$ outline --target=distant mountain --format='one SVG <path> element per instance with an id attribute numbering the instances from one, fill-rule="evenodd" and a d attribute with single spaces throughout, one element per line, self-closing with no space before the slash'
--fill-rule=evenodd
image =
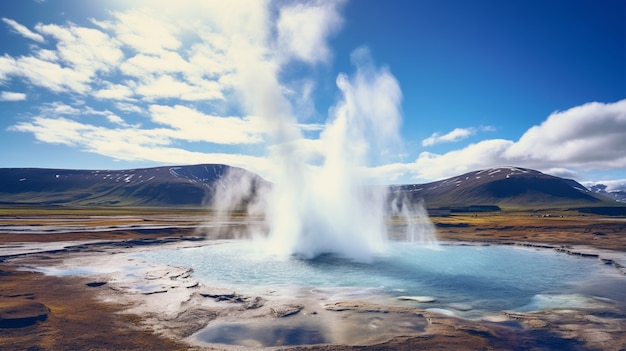
<path id="1" fill-rule="evenodd" d="M 556 177 L 533 170 L 514 167 L 503 167 L 476 171 L 443 180 L 425 184 L 396 186 L 392 190 L 403 192 L 412 199 L 423 199 L 429 208 L 447 207 L 490 206 L 528 208 L 564 208 L 619 205 L 615 202 L 590 191 L 580 184 L 573 180 Z"/>
<path id="2" fill-rule="evenodd" d="M 217 183 L 232 167 L 216 164 L 187 166 L 170 166 L 125 170 L 78 170 L 22 168 L 0 168 L 0 203 L 14 204 L 66 205 L 85 206 L 201 206 L 211 199 L 216 189 Z"/>
<path id="3" fill-rule="evenodd" d="M 0 204 L 64 205 L 79 206 L 150 206 L 154 207 L 183 206 L 197 207 L 205 205 L 213 198 L 218 187 L 229 187 L 236 183 L 223 181 L 225 175 L 234 170 L 240 176 L 245 175 L 261 183 L 267 183 L 259 176 L 239 168 L 216 164 L 170 166 L 125 170 L 84 170 L 17 168 L 0 168 Z M 529 169 L 508 167 L 482 170 L 431 183 L 396 186 L 390 187 L 393 192 L 404 194 L 413 201 L 424 200 L 428 208 L 460 208 L 487 209 L 499 207 L 534 208 L 562 208 L 619 206 L 623 204 L 590 190 L 572 180 L 560 178 Z"/>
<path id="4" fill-rule="evenodd" d="M 614 191 L 607 190 L 607 186 L 603 184 L 594 184 L 596 185 L 589 186 L 589 190 L 597 194 L 602 195 L 609 198 L 619 202 L 626 203 L 626 191 L 620 190 L 612 190 Z"/>

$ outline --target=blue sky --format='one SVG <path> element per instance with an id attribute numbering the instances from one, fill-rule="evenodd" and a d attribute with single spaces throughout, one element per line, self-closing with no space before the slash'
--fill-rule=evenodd
<path id="1" fill-rule="evenodd" d="M 355 124 L 368 149 L 362 165 L 375 182 L 418 183 L 440 179 L 483 168 L 503 166 L 526 167 L 582 181 L 601 181 L 626 188 L 626 1 L 531 0 L 323 1 L 218 1 L 40 1 L 0 2 L 0 167 L 120 169 L 179 164 L 224 163 L 244 167 L 272 179 L 272 149 L 287 143 L 313 165 L 324 160 L 326 125 L 337 119 L 343 108 L 370 116 Z"/>

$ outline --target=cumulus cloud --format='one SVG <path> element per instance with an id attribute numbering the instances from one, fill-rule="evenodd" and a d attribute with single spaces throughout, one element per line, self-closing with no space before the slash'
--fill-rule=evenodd
<path id="1" fill-rule="evenodd" d="M 442 134 L 438 132 L 433 133 L 431 136 L 423 140 L 422 141 L 422 146 L 426 147 L 444 143 L 449 143 L 461 141 L 475 134 L 479 131 L 486 132 L 491 132 L 495 131 L 495 128 L 491 126 L 481 126 L 477 128 L 472 127 L 466 128 L 457 128 L 445 134 Z"/>
<path id="2" fill-rule="evenodd" d="M 195 152 L 179 148 L 173 146 L 173 141 L 178 135 L 177 131 L 167 128 L 141 129 L 126 125 L 122 119 L 114 116 L 106 117 L 112 122 L 117 123 L 121 126 L 117 128 L 108 128 L 84 123 L 63 117 L 53 118 L 38 116 L 27 122 L 21 122 L 11 127 L 10 130 L 32 133 L 38 141 L 46 143 L 65 145 L 79 148 L 85 151 L 107 156 L 117 160 L 134 161 L 149 161 L 167 163 L 222 163 L 245 168 L 261 174 L 271 174 L 271 168 L 265 158 L 239 154 L 211 153 Z"/>
<path id="3" fill-rule="evenodd" d="M 120 48 L 120 44 L 116 39 L 101 31 L 93 28 L 80 27 L 72 24 L 64 26 L 50 24 L 46 25 L 42 24 L 38 24 L 35 28 L 42 33 L 49 35 L 57 40 L 56 46 L 58 55 L 62 62 L 76 70 L 83 71 L 91 76 L 95 75 L 99 71 L 107 72 L 114 68 L 120 61 L 123 57 L 123 53 Z"/>
<path id="4" fill-rule="evenodd" d="M 554 112 L 542 123 L 527 130 L 518 141 L 499 139 L 488 139 L 454 150 L 442 154 L 422 152 L 413 163 L 400 163 L 379 167 L 375 171 L 380 176 L 387 174 L 391 177 L 398 177 L 398 174 L 410 174 L 416 179 L 423 181 L 437 180 L 471 171 L 485 168 L 505 166 L 520 166 L 539 170 L 547 173 L 570 178 L 579 178 L 579 170 L 601 169 L 608 170 L 626 169 L 626 99 L 613 103 L 605 103 L 593 102 L 574 107 L 562 112 Z"/>
<path id="5" fill-rule="evenodd" d="M 27 96 L 25 93 L 2 91 L 0 94 L 0 101 L 21 101 L 26 100 Z"/>
<path id="6" fill-rule="evenodd" d="M 227 3 L 180 1 L 175 4 L 165 1 L 146 2 L 138 1 L 128 10 L 112 12 L 109 18 L 102 20 L 91 19 L 92 26 L 69 23 L 63 24 L 36 24 L 38 35 L 8 18 L 2 19 L 15 30 L 42 43 L 45 35 L 54 47 L 33 45 L 31 54 L 17 57 L 6 54 L 0 59 L 0 81 L 6 81 L 12 77 L 24 79 L 33 85 L 58 93 L 92 94 L 95 98 L 113 100 L 144 99 L 151 101 L 174 99 L 188 101 L 225 100 L 227 96 L 232 97 L 232 90 L 247 84 L 247 68 L 265 66 L 271 75 L 278 75 L 280 65 L 294 58 L 310 63 L 327 61 L 329 54 L 326 39 L 340 28 L 342 20 L 338 8 L 342 2 L 320 1 L 281 4 L 274 19 L 268 1 L 241 1 Z M 297 99 L 311 95 L 311 85 L 303 85 L 293 97 Z M 119 82 L 120 73 L 125 79 Z"/>
<path id="7" fill-rule="evenodd" d="M 2 18 L 2 21 L 9 25 L 13 29 L 15 33 L 19 34 L 26 38 L 33 40 L 40 43 L 45 43 L 44 37 L 40 34 L 34 32 L 29 29 L 25 26 L 19 23 L 14 20 L 6 18 Z"/>
<path id="8" fill-rule="evenodd" d="M 200 141 L 224 144 L 250 144 L 259 143 L 263 140 L 261 136 L 265 129 L 264 124 L 256 118 L 252 117 L 238 118 L 240 117 L 221 117 L 205 114 L 193 109 L 179 105 L 172 106 L 156 105 L 150 106 L 151 119 L 155 122 L 172 128 L 178 138 L 190 141 Z"/>
<path id="9" fill-rule="evenodd" d="M 450 132 L 443 135 L 439 133 L 434 133 L 429 137 L 423 140 L 422 141 L 422 146 L 431 146 L 442 143 L 453 142 L 459 141 L 467 138 L 472 135 L 476 132 L 474 128 L 456 128 Z"/>
<path id="10" fill-rule="evenodd" d="M 77 116 L 81 113 L 80 109 L 74 107 L 59 101 L 51 103 L 45 104 L 40 107 L 41 116 L 52 117 Z"/>
<path id="11" fill-rule="evenodd" d="M 55 93 L 74 92 L 84 94 L 90 90 L 89 82 L 91 78 L 89 72 L 78 71 L 55 62 L 51 62 L 32 56 L 23 56 L 16 58 L 6 56 L 3 63 L 4 69 L 0 68 L 5 72 L 0 72 L 0 77 L 4 76 L 6 80 L 10 76 L 23 77 L 33 85 L 45 88 Z"/>
<path id="12" fill-rule="evenodd" d="M 571 108 L 565 111 L 552 113 L 544 122 L 531 128 L 503 155 L 507 158 L 540 164 L 563 164 L 584 169 L 598 168 L 603 169 L 611 169 L 626 168 L 626 99 L 613 103 L 604 103 L 594 102 Z"/>
<path id="13" fill-rule="evenodd" d="M 106 116 L 108 121 L 112 123 L 117 124 L 123 126 L 128 126 L 128 124 L 119 116 L 111 114 Z"/>
<path id="14" fill-rule="evenodd" d="M 99 23 L 102 27 L 113 29 L 115 33 L 116 38 L 129 47 L 140 53 L 154 54 L 158 54 L 168 50 L 177 50 L 182 44 L 177 35 L 180 30 L 178 26 L 166 20 L 162 14 L 153 9 L 143 7 L 138 9 L 133 9 L 123 12 L 119 12 L 113 13 L 118 22 Z M 169 8 L 164 8 L 165 13 Z"/>
<path id="15" fill-rule="evenodd" d="M 127 85 L 119 84 L 115 84 L 107 82 L 104 87 L 96 91 L 91 94 L 95 97 L 100 99 L 121 100 L 126 100 L 131 98 L 134 93 L 132 89 Z"/>

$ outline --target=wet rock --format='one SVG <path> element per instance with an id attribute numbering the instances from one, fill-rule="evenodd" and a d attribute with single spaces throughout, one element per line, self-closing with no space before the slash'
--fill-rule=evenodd
<path id="1" fill-rule="evenodd" d="M 235 291 L 226 289 L 216 288 L 208 288 L 199 294 L 202 295 L 200 296 L 213 298 L 220 301 L 221 301 L 233 298 L 237 295 Z"/>
<path id="2" fill-rule="evenodd" d="M 258 297 L 250 298 L 246 303 L 245 301 L 244 309 L 256 309 L 262 307 L 263 307 L 266 301 L 264 298 L 260 297 L 256 296 Z"/>
<path id="3" fill-rule="evenodd" d="M 274 317 L 280 318 L 290 316 L 298 313 L 304 308 L 302 305 L 296 304 L 286 304 L 288 305 L 284 305 L 276 307 L 270 309 L 271 312 Z"/>
<path id="4" fill-rule="evenodd" d="M 468 304 L 460 303 L 452 303 L 448 305 L 450 308 L 458 311 L 469 311 L 473 309 L 473 306 Z"/>
<path id="5" fill-rule="evenodd" d="M 217 302 L 242 303 L 244 304 L 243 309 L 254 309 L 262 307 L 265 303 L 266 300 L 260 297 L 251 297 L 240 295 L 233 291 L 224 289 L 208 289 L 204 292 L 198 294 L 204 297 L 213 298 Z"/>
<path id="6" fill-rule="evenodd" d="M 389 306 L 378 305 L 369 302 L 359 301 L 338 301 L 340 302 L 331 303 L 323 305 L 324 309 L 331 311 L 338 311 L 336 312 L 345 311 L 368 312 L 373 312 L 388 313 L 390 308 Z"/>
<path id="7" fill-rule="evenodd" d="M 487 338 L 491 338 L 496 337 L 496 333 L 488 327 L 474 324 L 475 325 L 460 324 L 454 328 L 458 330 L 472 335 L 475 335 Z"/>
<path id="8" fill-rule="evenodd" d="M 44 321 L 48 318 L 49 309 L 42 303 L 35 301 L 23 299 L 2 299 L 0 302 L 0 328 L 20 328 L 30 326 L 40 321 Z"/>
<path id="9" fill-rule="evenodd" d="M 538 329 L 545 328 L 549 325 L 546 322 L 538 319 L 529 319 L 523 321 L 524 325 L 525 325 L 532 329 Z"/>
<path id="10" fill-rule="evenodd" d="M 400 300 L 409 301 L 413 301 L 423 303 L 430 303 L 435 302 L 437 301 L 435 297 L 429 296 L 398 296 L 397 299 Z"/>

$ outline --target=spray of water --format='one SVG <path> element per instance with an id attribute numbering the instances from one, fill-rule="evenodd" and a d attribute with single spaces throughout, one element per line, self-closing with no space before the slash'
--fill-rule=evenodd
<path id="1" fill-rule="evenodd" d="M 267 116 L 274 145 L 268 150 L 275 169 L 272 187 L 262 187 L 258 181 L 245 176 L 239 171 L 231 172 L 215 195 L 215 206 L 220 214 L 236 209 L 249 215 L 262 215 L 268 231 L 264 233 L 248 233 L 266 253 L 285 257 L 292 256 L 311 258 L 322 254 L 331 253 L 350 259 L 366 262 L 387 251 L 388 235 L 387 218 L 399 218 L 405 222 L 406 240 L 428 242 L 432 241 L 434 231 L 422 204 L 412 204 L 404 197 L 389 193 L 387 187 L 370 185 L 364 171 L 368 163 L 399 143 L 400 109 L 402 95 L 398 82 L 386 68 L 376 68 L 366 49 L 358 49 L 351 56 L 357 71 L 351 76 L 340 74 L 336 82 L 343 97 L 331 110 L 325 126 L 316 143 L 318 155 L 312 160 L 304 156 L 297 146 L 297 142 L 304 139 L 299 130 L 284 98 L 274 90 L 268 89 L 260 96 L 252 95 L 251 100 L 260 116 Z M 278 83 L 269 79 L 269 88 Z M 253 190 L 256 196 L 249 196 Z"/>

